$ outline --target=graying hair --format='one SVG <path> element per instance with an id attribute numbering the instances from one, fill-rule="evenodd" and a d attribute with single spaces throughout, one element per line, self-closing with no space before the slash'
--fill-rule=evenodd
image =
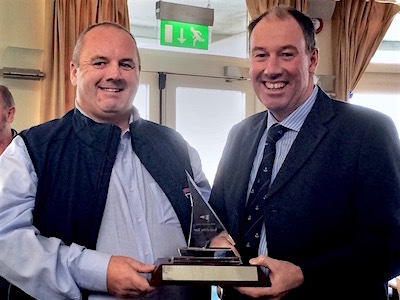
<path id="1" fill-rule="evenodd" d="M 15 103 L 13 97 L 11 93 L 7 87 L 3 85 L 0 85 L 0 98 L 3 100 L 1 101 L 4 108 L 8 108 L 16 106 L 15 105 Z"/>

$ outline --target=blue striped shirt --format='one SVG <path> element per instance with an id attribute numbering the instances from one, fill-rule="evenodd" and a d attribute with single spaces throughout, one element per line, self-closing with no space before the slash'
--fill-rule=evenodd
<path id="1" fill-rule="evenodd" d="M 315 86 L 311 96 L 300 106 L 280 123 L 282 125 L 290 129 L 285 134 L 276 144 L 276 154 L 271 177 L 271 185 L 275 178 L 285 159 L 305 120 L 313 105 L 314 105 L 318 90 L 316 86 Z M 254 160 L 249 182 L 247 197 L 248 198 L 250 191 L 255 179 L 259 165 L 260 165 L 263 155 L 264 147 L 266 142 L 268 129 L 273 125 L 278 122 L 270 112 L 268 112 L 266 128 L 259 143 L 256 156 Z M 258 254 L 268 255 L 266 232 L 263 224 Z"/>

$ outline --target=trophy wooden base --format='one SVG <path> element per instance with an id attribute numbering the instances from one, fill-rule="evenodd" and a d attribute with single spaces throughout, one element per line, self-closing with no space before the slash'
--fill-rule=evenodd
<path id="1" fill-rule="evenodd" d="M 245 265 L 219 260 L 217 261 L 208 259 L 190 258 L 184 259 L 180 257 L 175 258 L 163 258 L 156 261 L 157 268 L 153 273 L 152 279 L 149 281 L 153 285 L 162 285 L 166 284 L 181 285 L 188 285 L 192 284 L 197 285 L 241 286 L 270 286 L 269 278 L 265 274 L 259 267 Z"/>

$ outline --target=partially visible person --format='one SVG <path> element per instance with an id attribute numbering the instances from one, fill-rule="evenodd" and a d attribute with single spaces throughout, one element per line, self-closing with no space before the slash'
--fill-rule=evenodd
<path id="1" fill-rule="evenodd" d="M 267 111 L 255 114 L 233 127 L 229 135 L 214 181 L 210 202 L 236 244 L 229 242 L 229 235 L 224 231 L 212 241 L 211 246 L 230 246 L 238 250 L 245 262 L 266 267 L 269 271 L 272 287 L 223 289 L 223 299 L 248 299 L 252 297 L 265 297 L 271 299 L 388 299 L 387 282 L 400 273 L 400 145 L 398 133 L 392 120 L 387 116 L 375 111 L 332 99 L 320 88 L 313 83 L 319 57 L 312 20 L 299 11 L 286 7 L 275 7 L 250 23 L 249 27 L 251 55 L 250 60 L 250 75 L 255 92 Z M 258 208 L 262 211 L 260 233 L 253 236 L 258 240 L 252 244 L 245 242 L 244 223 L 252 221 L 251 214 L 245 219 L 246 206 L 260 163 L 267 138 L 267 132 L 275 123 L 286 127 L 282 137 L 276 144 L 276 154 L 272 171 L 272 183 L 266 184 L 255 197 L 263 200 Z"/>
<path id="2" fill-rule="evenodd" d="M 199 186 L 204 198 L 209 199 L 210 186 L 202 170 L 199 154 L 173 129 L 141 119 L 136 108 L 132 104 L 138 88 L 141 65 L 135 38 L 125 29 L 117 24 L 105 22 L 90 26 L 78 39 L 70 66 L 70 79 L 76 90 L 75 108 L 61 118 L 22 131 L 12 142 L 0 158 L 0 274 L 13 284 L 9 299 L 107 299 L 124 298 L 147 299 L 211 299 L 211 288 L 191 286 L 151 286 L 149 282 L 156 258 L 178 256 L 177 248 L 186 246 L 190 229 L 191 207 L 185 193 L 188 187 L 187 170 Z"/>
<path id="3" fill-rule="evenodd" d="M 16 136 L 17 132 L 11 126 L 12 121 L 13 123 L 15 112 L 16 112 L 15 103 L 12 95 L 8 88 L 4 85 L 0 85 L 0 155 L 3 153 L 7 146 L 11 143 L 12 139 Z"/>
<path id="4" fill-rule="evenodd" d="M 13 122 L 16 109 L 15 108 L 15 103 L 12 95 L 8 88 L 4 85 L 0 85 L 0 155 L 3 153 L 7 146 L 11 143 L 12 139 L 17 135 L 17 131 L 10 127 L 12 122 Z M 9 283 L 5 279 L 0 277 L 0 299 L 8 299 Z"/>

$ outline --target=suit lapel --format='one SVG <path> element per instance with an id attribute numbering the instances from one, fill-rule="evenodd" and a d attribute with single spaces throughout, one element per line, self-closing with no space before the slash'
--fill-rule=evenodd
<path id="1" fill-rule="evenodd" d="M 230 233 L 235 240 L 240 229 L 238 219 L 241 220 L 244 215 L 244 210 L 246 203 L 248 186 L 253 163 L 261 137 L 266 127 L 266 112 L 263 112 L 251 117 L 245 122 L 251 122 L 248 124 L 244 124 L 237 128 L 238 131 L 228 140 L 235 143 L 225 145 L 234 153 L 226 153 L 227 157 L 230 157 L 228 164 L 230 170 L 230 174 L 226 174 L 227 180 L 227 184 L 229 187 L 229 192 L 226 193 L 229 195 L 229 207 L 235 209 L 236 213 L 231 213 L 227 216 L 229 220 L 230 228 Z"/>
<path id="2" fill-rule="evenodd" d="M 266 113 L 260 118 L 253 123 L 251 127 L 250 131 L 245 133 L 242 140 L 242 145 L 241 149 L 246 152 L 243 155 L 244 158 L 243 163 L 244 168 L 241 171 L 242 178 L 241 182 L 246 183 L 245 188 L 247 192 L 247 190 L 250 174 L 257 151 L 260 140 L 265 130 L 266 126 Z"/>
<path id="3" fill-rule="evenodd" d="M 290 150 L 283 164 L 270 188 L 267 196 L 268 198 L 285 185 L 290 180 L 307 161 L 328 131 L 326 123 L 334 117 L 334 111 L 332 105 L 332 100 L 323 92 L 319 90 L 315 103 L 307 117 Z"/>

